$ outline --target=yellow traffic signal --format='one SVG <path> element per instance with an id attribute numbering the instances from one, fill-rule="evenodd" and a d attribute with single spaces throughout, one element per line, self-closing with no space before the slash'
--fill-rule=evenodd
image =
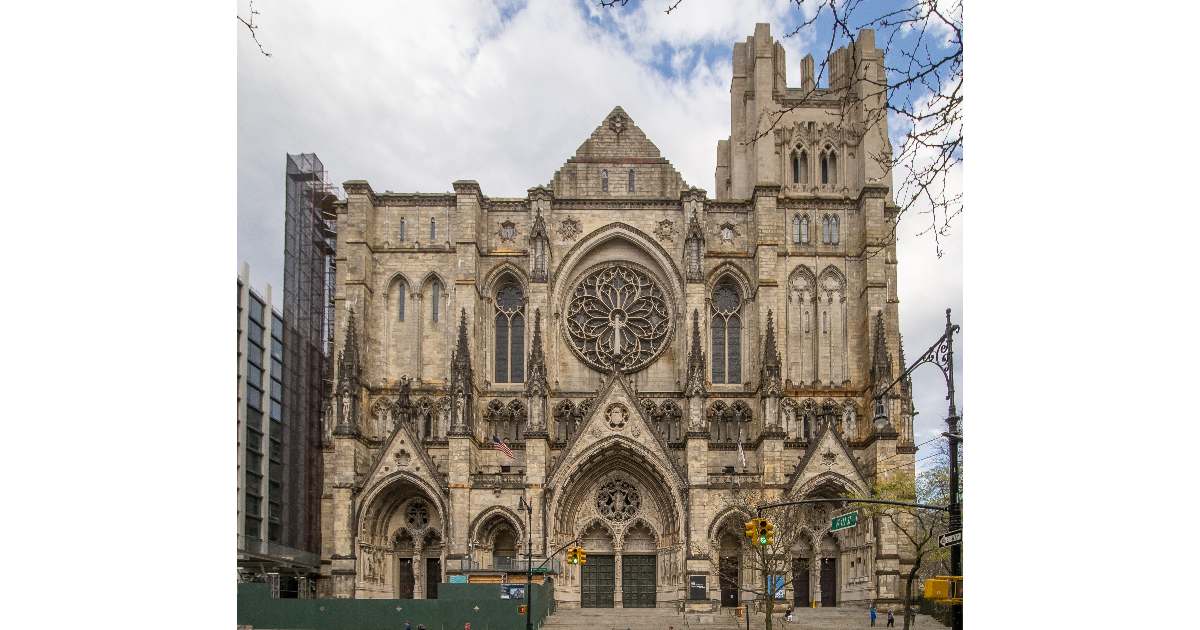
<path id="1" fill-rule="evenodd" d="M 581 565 L 586 563 L 586 552 L 581 546 L 576 549 L 576 557 L 577 563 Z"/>
<path id="2" fill-rule="evenodd" d="M 775 528 L 773 523 L 766 519 L 762 519 L 765 524 L 765 544 L 769 546 L 774 544 L 774 534 Z"/>
<path id="3" fill-rule="evenodd" d="M 924 586 L 924 598 L 934 601 L 941 601 L 947 603 L 961 603 L 963 582 L 961 576 L 936 576 L 925 580 Z"/>
<path id="4" fill-rule="evenodd" d="M 576 548 L 573 547 L 567 550 L 566 559 L 568 564 L 577 564 L 576 552 Z"/>
<path id="5" fill-rule="evenodd" d="M 756 519 L 757 523 L 757 530 L 756 535 L 757 545 L 764 546 L 768 544 L 767 530 L 768 522 L 766 518 Z"/>
<path id="6" fill-rule="evenodd" d="M 757 537 L 758 531 L 758 526 L 759 518 L 753 518 L 745 523 L 745 535 L 753 544 Z"/>

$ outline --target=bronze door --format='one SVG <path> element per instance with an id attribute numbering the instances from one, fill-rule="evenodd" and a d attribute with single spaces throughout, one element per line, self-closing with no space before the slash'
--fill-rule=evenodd
<path id="1" fill-rule="evenodd" d="M 426 590 L 425 599 L 437 599 L 438 595 L 438 586 L 441 580 L 441 571 L 440 558 L 426 558 Z"/>
<path id="2" fill-rule="evenodd" d="M 586 563 L 581 566 L 581 607 L 600 608 L 614 608 L 615 576 L 615 568 L 614 555 L 589 555 Z"/>
<path id="3" fill-rule="evenodd" d="M 412 558 L 399 558 L 397 561 L 397 598 L 402 599 L 412 599 L 414 595 L 414 578 Z"/>
<path id="4" fill-rule="evenodd" d="M 721 596 L 721 605 L 725 607 L 738 606 L 738 591 L 739 561 L 738 556 L 728 556 L 720 558 L 719 564 Z"/>
<path id="5" fill-rule="evenodd" d="M 831 607 L 836 606 L 836 590 L 837 592 L 835 567 L 836 559 L 832 558 L 821 558 L 820 572 L 821 592 L 822 590 L 821 603 L 821 607 Z"/>
<path id="6" fill-rule="evenodd" d="M 622 578 L 623 608 L 652 608 L 656 606 L 656 555 L 622 555 Z"/>
<path id="7" fill-rule="evenodd" d="M 809 560 L 806 558 L 793 558 L 792 562 L 794 605 L 797 607 L 806 607 L 810 606 L 811 600 L 810 589 Z"/>

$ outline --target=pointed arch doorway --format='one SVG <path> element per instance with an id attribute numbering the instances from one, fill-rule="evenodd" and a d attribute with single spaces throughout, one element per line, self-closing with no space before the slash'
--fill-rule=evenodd
<path id="1" fill-rule="evenodd" d="M 604 528 L 594 523 L 581 537 L 584 548 L 588 550 L 587 562 L 581 566 L 581 596 L 580 605 L 584 608 L 614 608 L 615 580 L 615 561 L 611 534 Z"/>

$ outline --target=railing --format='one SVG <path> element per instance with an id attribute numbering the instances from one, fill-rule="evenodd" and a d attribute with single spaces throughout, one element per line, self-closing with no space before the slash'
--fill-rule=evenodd
<path id="1" fill-rule="evenodd" d="M 461 570 L 492 570 L 523 574 L 528 571 L 529 563 L 525 558 L 499 556 L 493 557 L 489 567 L 471 558 L 461 558 Z M 544 563 L 542 559 L 536 557 L 531 561 L 535 573 L 560 574 L 562 569 L 561 560 L 556 558 Z"/>

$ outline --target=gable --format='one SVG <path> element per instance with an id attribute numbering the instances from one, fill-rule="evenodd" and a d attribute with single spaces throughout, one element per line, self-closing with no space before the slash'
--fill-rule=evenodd
<path id="1" fill-rule="evenodd" d="M 689 187 L 680 175 L 654 144 L 621 107 L 617 105 L 555 174 L 551 186 L 556 197 L 563 198 L 599 197 L 604 198 L 661 198 L 678 199 L 680 193 Z M 633 172 L 633 191 L 629 190 L 629 171 Z"/>
<path id="2" fill-rule="evenodd" d="M 399 426 L 392 434 L 385 444 L 369 473 L 364 477 L 362 488 L 367 489 L 384 479 L 392 477 L 397 473 L 407 473 L 415 476 L 434 488 L 438 488 L 445 492 L 448 487 L 441 474 L 437 472 L 436 466 L 409 423 L 399 422 Z"/>
<path id="3" fill-rule="evenodd" d="M 791 495 L 801 492 L 807 492 L 812 484 L 822 478 L 841 478 L 856 486 L 858 490 L 865 492 L 869 490 L 870 485 L 848 446 L 836 431 L 827 423 L 815 440 L 813 446 L 809 448 L 789 482 L 787 494 Z"/>
<path id="4" fill-rule="evenodd" d="M 596 452 L 611 443 L 622 443 L 626 446 L 631 446 L 654 459 L 666 474 L 675 476 L 673 481 L 681 487 L 686 485 L 686 474 L 669 454 L 668 448 L 643 413 L 637 398 L 623 375 L 617 373 L 612 375 L 599 393 L 587 416 L 564 448 L 556 463 L 547 476 L 546 486 L 551 486 L 565 474 L 567 469 L 585 461 L 587 454 Z"/>

